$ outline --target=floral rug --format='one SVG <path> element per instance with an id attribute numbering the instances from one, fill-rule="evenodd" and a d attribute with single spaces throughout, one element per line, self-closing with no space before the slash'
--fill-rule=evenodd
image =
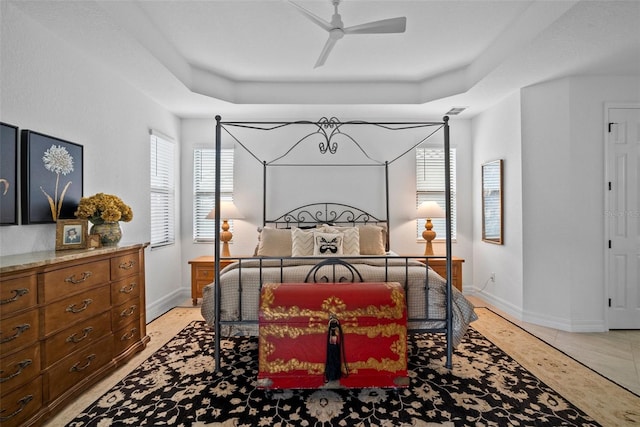
<path id="1" fill-rule="evenodd" d="M 598 426 L 596 422 L 534 376 L 471 327 L 464 340 L 455 351 L 452 371 L 445 368 L 444 336 L 437 334 L 410 334 L 408 339 L 410 388 L 397 390 L 381 389 L 290 390 L 266 392 L 256 388 L 257 368 L 257 337 L 233 337 L 222 341 L 222 366 L 219 372 L 214 372 L 214 343 L 211 330 L 203 321 L 194 321 L 114 387 L 82 412 L 67 426 L 206 426 L 436 426 Z"/>

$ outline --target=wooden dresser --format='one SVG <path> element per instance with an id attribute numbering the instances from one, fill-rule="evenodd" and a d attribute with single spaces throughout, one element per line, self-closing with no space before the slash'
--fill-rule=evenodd
<path id="1" fill-rule="evenodd" d="M 464 261 L 464 259 L 458 257 L 452 256 L 452 285 L 460 291 L 462 291 L 462 264 Z M 446 279 L 446 258 L 429 258 L 428 263 L 429 266 L 442 277 Z M 419 261 L 425 263 L 427 259 L 419 259 Z"/>
<path id="2" fill-rule="evenodd" d="M 14 256 L 0 257 L 0 360 L 1 408 L 0 427 L 39 425 L 115 368 L 144 348 L 149 340 L 146 334 L 144 250 L 146 243 L 85 250 L 35 253 Z"/>
<path id="3" fill-rule="evenodd" d="M 188 262 L 191 266 L 191 294 L 194 306 L 197 305 L 198 298 L 202 298 L 203 290 L 204 287 L 210 284 L 214 281 L 214 257 L 210 255 L 206 256 L 202 256 L 191 260 Z M 220 269 L 224 268 L 228 265 L 234 262 L 234 260 L 225 259 L 220 261 Z"/>

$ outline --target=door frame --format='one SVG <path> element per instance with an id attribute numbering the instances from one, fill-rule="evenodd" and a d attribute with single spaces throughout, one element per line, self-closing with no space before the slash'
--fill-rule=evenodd
<path id="1" fill-rule="evenodd" d="M 603 182 L 604 196 L 604 206 L 603 211 L 606 215 L 603 215 L 604 239 L 603 243 L 604 251 L 604 288 L 603 292 L 604 314 L 605 312 L 604 321 L 606 330 L 610 330 L 609 325 L 609 308 L 608 304 L 609 292 L 609 275 L 610 271 L 609 254 L 607 247 L 610 238 L 608 217 L 606 213 L 609 208 L 610 196 L 610 191 L 608 191 L 608 183 L 610 180 L 609 159 L 608 142 L 608 133 L 609 113 L 611 109 L 640 109 L 640 103 L 620 102 L 605 102 L 604 107 L 603 136 L 604 158 L 604 178 Z"/>

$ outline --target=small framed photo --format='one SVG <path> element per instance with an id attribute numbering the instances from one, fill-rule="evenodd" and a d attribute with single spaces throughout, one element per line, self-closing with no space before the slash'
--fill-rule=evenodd
<path id="1" fill-rule="evenodd" d="M 102 246 L 100 234 L 89 234 L 87 242 L 87 248 L 90 249 L 99 248 Z"/>
<path id="2" fill-rule="evenodd" d="M 86 219 L 69 219 L 65 220 L 59 219 L 56 223 L 56 250 L 81 249 L 87 248 L 88 222 Z"/>

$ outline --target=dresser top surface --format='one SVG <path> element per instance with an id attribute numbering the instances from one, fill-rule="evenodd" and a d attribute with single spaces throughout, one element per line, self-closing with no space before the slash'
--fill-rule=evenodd
<path id="1" fill-rule="evenodd" d="M 149 245 L 146 243 L 133 243 L 129 244 L 125 243 L 117 246 L 104 246 L 100 248 L 58 251 L 53 250 L 12 255 L 0 257 L 0 274 L 5 274 L 26 269 L 34 268 L 81 259 L 93 256 L 114 253 L 126 250 L 143 248 Z"/>

